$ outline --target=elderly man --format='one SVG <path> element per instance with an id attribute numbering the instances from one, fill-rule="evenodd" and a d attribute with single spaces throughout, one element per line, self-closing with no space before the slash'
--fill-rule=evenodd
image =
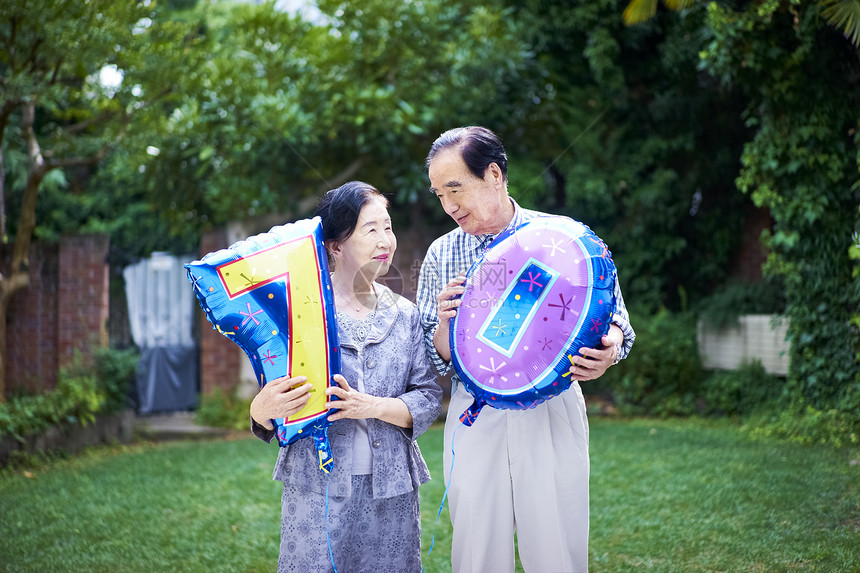
<path id="1" fill-rule="evenodd" d="M 496 573 L 514 570 L 514 534 L 516 530 L 520 559 L 526 572 L 585 572 L 588 566 L 589 480 L 588 428 L 584 398 L 578 382 L 596 379 L 629 352 L 635 338 L 617 281 L 614 289 L 618 304 L 609 332 L 603 337 L 600 348 L 583 348 L 571 369 L 572 387 L 558 396 L 527 410 L 483 409 L 472 427 L 460 427 L 459 416 L 474 400 L 454 375 L 444 439 L 444 469 L 453 527 L 452 562 L 454 572 L 480 571 Z M 459 227 L 433 242 L 422 264 L 417 295 L 429 356 L 441 375 L 450 371 L 449 320 L 456 315 L 467 271 L 499 233 L 543 214 L 523 209 L 507 194 L 507 155 L 500 139 L 489 129 L 474 126 L 452 129 L 442 134 L 433 144 L 426 160 L 432 192 Z"/>

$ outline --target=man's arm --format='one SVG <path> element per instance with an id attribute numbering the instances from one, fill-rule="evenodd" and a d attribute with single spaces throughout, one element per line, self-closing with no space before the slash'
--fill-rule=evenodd
<path id="1" fill-rule="evenodd" d="M 609 331 L 602 339 L 600 347 L 592 348 L 582 348 L 579 355 L 572 358 L 569 370 L 572 379 L 580 381 L 594 380 L 603 375 L 609 367 L 624 358 L 628 355 L 635 339 L 635 332 L 630 324 L 625 302 L 616 276 L 615 290 L 616 308 Z"/>
<path id="2" fill-rule="evenodd" d="M 442 284 L 437 252 L 434 248 L 435 244 L 430 246 L 420 269 L 416 299 L 416 303 L 420 313 L 421 324 L 424 332 L 424 340 L 427 354 L 436 371 L 441 375 L 447 374 L 451 370 L 450 359 L 450 348 L 447 354 L 447 359 L 440 355 L 434 342 L 435 335 L 439 326 L 439 319 L 437 305 L 437 298 Z M 447 340 L 447 324 L 444 332 Z"/>
<path id="3" fill-rule="evenodd" d="M 621 331 L 622 338 L 619 351 L 614 363 L 616 363 L 622 359 L 626 358 L 632 348 L 636 335 L 629 321 L 629 316 L 617 276 L 616 279 L 614 292 L 616 299 L 616 309 L 613 318 L 613 324 L 618 326 Z"/>

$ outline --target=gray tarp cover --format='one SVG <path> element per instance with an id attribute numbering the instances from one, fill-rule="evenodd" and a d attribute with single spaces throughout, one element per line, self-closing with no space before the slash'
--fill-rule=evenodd
<path id="1" fill-rule="evenodd" d="M 146 413 L 188 410 L 197 406 L 197 349 L 193 336 L 193 321 L 195 317 L 196 301 L 183 264 L 194 257 L 179 258 L 164 254 L 154 253 L 151 258 L 126 268 L 124 272 L 131 333 L 134 341 L 141 351 L 136 378 L 139 412 Z"/>

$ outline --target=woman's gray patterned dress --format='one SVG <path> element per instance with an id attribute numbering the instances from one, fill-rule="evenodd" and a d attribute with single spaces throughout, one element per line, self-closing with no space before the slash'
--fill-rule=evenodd
<path id="1" fill-rule="evenodd" d="M 338 330 L 344 376 L 351 386 L 375 395 L 402 398 L 413 417 L 413 428 L 400 428 L 378 420 L 367 420 L 367 434 L 372 454 L 372 474 L 352 475 L 352 457 L 356 420 L 339 420 L 331 424 L 328 431 L 335 467 L 331 474 L 323 474 L 312 461 L 316 455 L 311 440 L 300 440 L 280 450 L 273 477 L 284 482 L 282 501 L 281 542 L 278 572 L 323 572 L 358 573 L 382 571 L 386 573 L 421 572 L 418 486 L 429 479 L 429 473 L 414 440 L 430 426 L 441 410 L 441 392 L 423 349 L 421 329 L 416 307 L 377 283 L 378 309 L 363 321 L 338 314 Z M 254 434 L 269 442 L 274 434 L 252 422 Z"/>

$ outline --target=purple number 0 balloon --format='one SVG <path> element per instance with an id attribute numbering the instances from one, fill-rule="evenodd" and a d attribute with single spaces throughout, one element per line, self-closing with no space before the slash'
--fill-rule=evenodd
<path id="1" fill-rule="evenodd" d="M 545 216 L 532 219 L 500 235 L 469 270 L 460 308 L 451 324 L 450 339 L 453 366 L 464 386 L 475 397 L 475 403 L 459 417 L 465 425 L 471 425 L 484 405 L 506 409 L 528 409 L 559 394 L 570 386 L 569 368 L 582 347 L 600 347 L 602 336 L 608 332 L 616 305 L 614 293 L 616 270 L 607 246 L 586 225 L 565 217 Z"/>

